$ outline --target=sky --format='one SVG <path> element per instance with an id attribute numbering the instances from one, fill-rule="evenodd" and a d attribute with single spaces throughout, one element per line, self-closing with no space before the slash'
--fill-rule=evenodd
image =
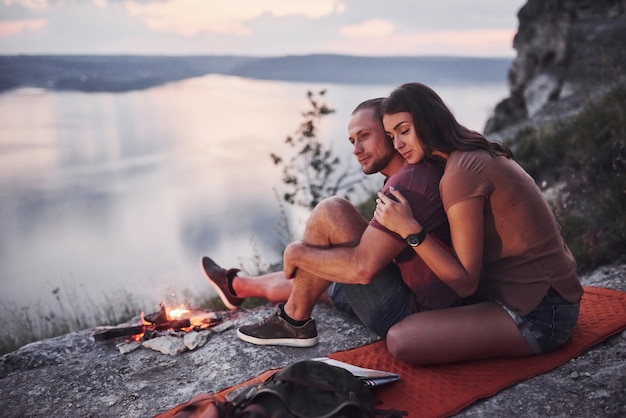
<path id="1" fill-rule="evenodd" d="M 512 41 L 518 26 L 517 12 L 526 2 L 519 0 L 229 0 L 0 0 L 0 54 L 129 54 L 152 55 L 235 55 L 272 56 L 326 53 L 368 56 L 410 56 L 425 55 L 450 56 L 515 57 Z"/>

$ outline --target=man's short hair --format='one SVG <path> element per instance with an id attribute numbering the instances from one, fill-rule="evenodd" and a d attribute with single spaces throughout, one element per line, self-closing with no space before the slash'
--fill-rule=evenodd
<path id="1" fill-rule="evenodd" d="M 375 98 L 366 100 L 361 103 L 353 110 L 352 115 L 353 115 L 362 110 L 371 109 L 374 113 L 375 118 L 382 120 L 382 104 L 385 98 Z"/>

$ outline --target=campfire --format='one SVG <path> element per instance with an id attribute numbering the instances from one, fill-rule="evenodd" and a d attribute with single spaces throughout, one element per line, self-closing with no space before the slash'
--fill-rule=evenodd
<path id="1" fill-rule="evenodd" d="M 149 348 L 163 353 L 172 355 L 195 349 L 205 344 L 212 334 L 221 332 L 233 326 L 232 321 L 225 321 L 226 313 L 219 313 L 208 311 L 188 308 L 181 306 L 174 308 L 168 308 L 161 302 L 159 311 L 145 315 L 141 314 L 139 323 L 133 324 L 125 324 L 113 327 L 99 327 L 94 330 L 93 337 L 95 341 L 110 343 L 115 343 L 119 351 L 124 354 L 131 352 L 141 347 Z"/>

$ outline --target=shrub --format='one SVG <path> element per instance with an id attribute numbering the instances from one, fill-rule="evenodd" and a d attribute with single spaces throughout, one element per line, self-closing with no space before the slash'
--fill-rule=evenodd
<path id="1" fill-rule="evenodd" d="M 528 171 L 542 188 L 562 185 L 557 198 L 550 202 L 561 225 L 564 238 L 578 262 L 579 272 L 586 272 L 602 264 L 624 261 L 626 250 L 626 86 L 620 85 L 598 103 L 591 104 L 570 122 L 541 129 L 529 129 L 519 133 L 514 140 L 516 160 Z"/>
<path id="2" fill-rule="evenodd" d="M 295 137 L 289 135 L 285 140 L 291 151 L 291 155 L 287 160 L 282 156 L 275 153 L 269 154 L 275 165 L 283 166 L 283 174 L 282 181 L 287 190 L 282 197 L 285 202 L 312 210 L 320 201 L 329 196 L 340 195 L 349 198 L 355 191 L 354 187 L 364 181 L 362 173 L 358 170 L 351 169 L 349 165 L 342 168 L 340 158 L 335 155 L 332 148 L 332 141 L 328 138 L 322 139 L 318 137 L 318 128 L 323 117 L 335 112 L 324 102 L 325 90 L 321 90 L 317 95 L 308 90 L 307 97 L 310 109 L 302 113 L 303 121 L 297 131 Z"/>

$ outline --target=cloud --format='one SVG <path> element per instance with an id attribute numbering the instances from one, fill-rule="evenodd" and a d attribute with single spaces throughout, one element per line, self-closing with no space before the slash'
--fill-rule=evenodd
<path id="1" fill-rule="evenodd" d="M 28 30 L 31 31 L 36 31 L 41 29 L 47 25 L 48 23 L 47 19 L 29 19 L 31 20 L 9 21 L 4 21 L 0 22 L 0 37 L 4 37 L 16 35 Z"/>
<path id="2" fill-rule="evenodd" d="M 471 30 L 397 33 L 397 31 L 387 33 L 386 35 L 378 34 L 366 39 L 362 36 L 349 36 L 345 35 L 343 39 L 327 45 L 326 49 L 332 52 L 340 53 L 347 50 L 367 50 L 366 55 L 401 55 L 405 56 L 418 55 L 451 55 L 474 56 L 512 56 L 514 52 L 512 43 L 515 31 L 504 29 L 486 29 L 484 30 Z"/>
<path id="3" fill-rule="evenodd" d="M 525 0 L 506 2 L 499 0 L 440 0 L 428 6 L 410 0 L 252 0 L 0 0 L 0 54 L 34 53 L 113 54 L 214 54 L 269 55 L 332 53 L 359 55 L 452 55 L 513 56 L 512 39 L 516 26 L 515 13 Z"/>
<path id="4" fill-rule="evenodd" d="M 269 0 L 261 2 L 254 0 L 239 0 L 235 2 L 227 2 L 219 0 L 180 0 L 173 2 L 139 3 L 135 1 L 129 1 L 125 3 L 126 10 L 132 16 L 141 20 L 152 30 L 192 36 L 205 32 L 215 34 L 245 36 L 251 33 L 245 23 L 264 14 L 269 14 L 275 17 L 282 17 L 290 15 L 301 15 L 311 19 L 317 19 L 342 9 L 332 0 Z"/>
<path id="5" fill-rule="evenodd" d="M 20 6 L 27 9 L 36 10 L 44 10 L 48 8 L 48 0 L 4 0 L 4 4 L 8 6 L 14 6 L 12 5 Z"/>
<path id="6" fill-rule="evenodd" d="M 379 19 L 374 19 L 355 25 L 350 25 L 340 28 L 341 35 L 350 38 L 370 38 L 384 36 L 388 36 L 394 32 L 395 26 L 390 21 Z"/>
<path id="7" fill-rule="evenodd" d="M 511 28 L 516 26 L 516 12 L 527 0 L 438 0 L 428 3 L 412 0 L 387 0 L 383 1 L 343 0 L 345 8 L 345 16 L 350 20 L 343 23 L 348 24 L 357 24 L 373 18 L 386 20 L 392 22 L 398 27 L 407 27 L 422 31 L 439 30 L 455 30 Z"/>

